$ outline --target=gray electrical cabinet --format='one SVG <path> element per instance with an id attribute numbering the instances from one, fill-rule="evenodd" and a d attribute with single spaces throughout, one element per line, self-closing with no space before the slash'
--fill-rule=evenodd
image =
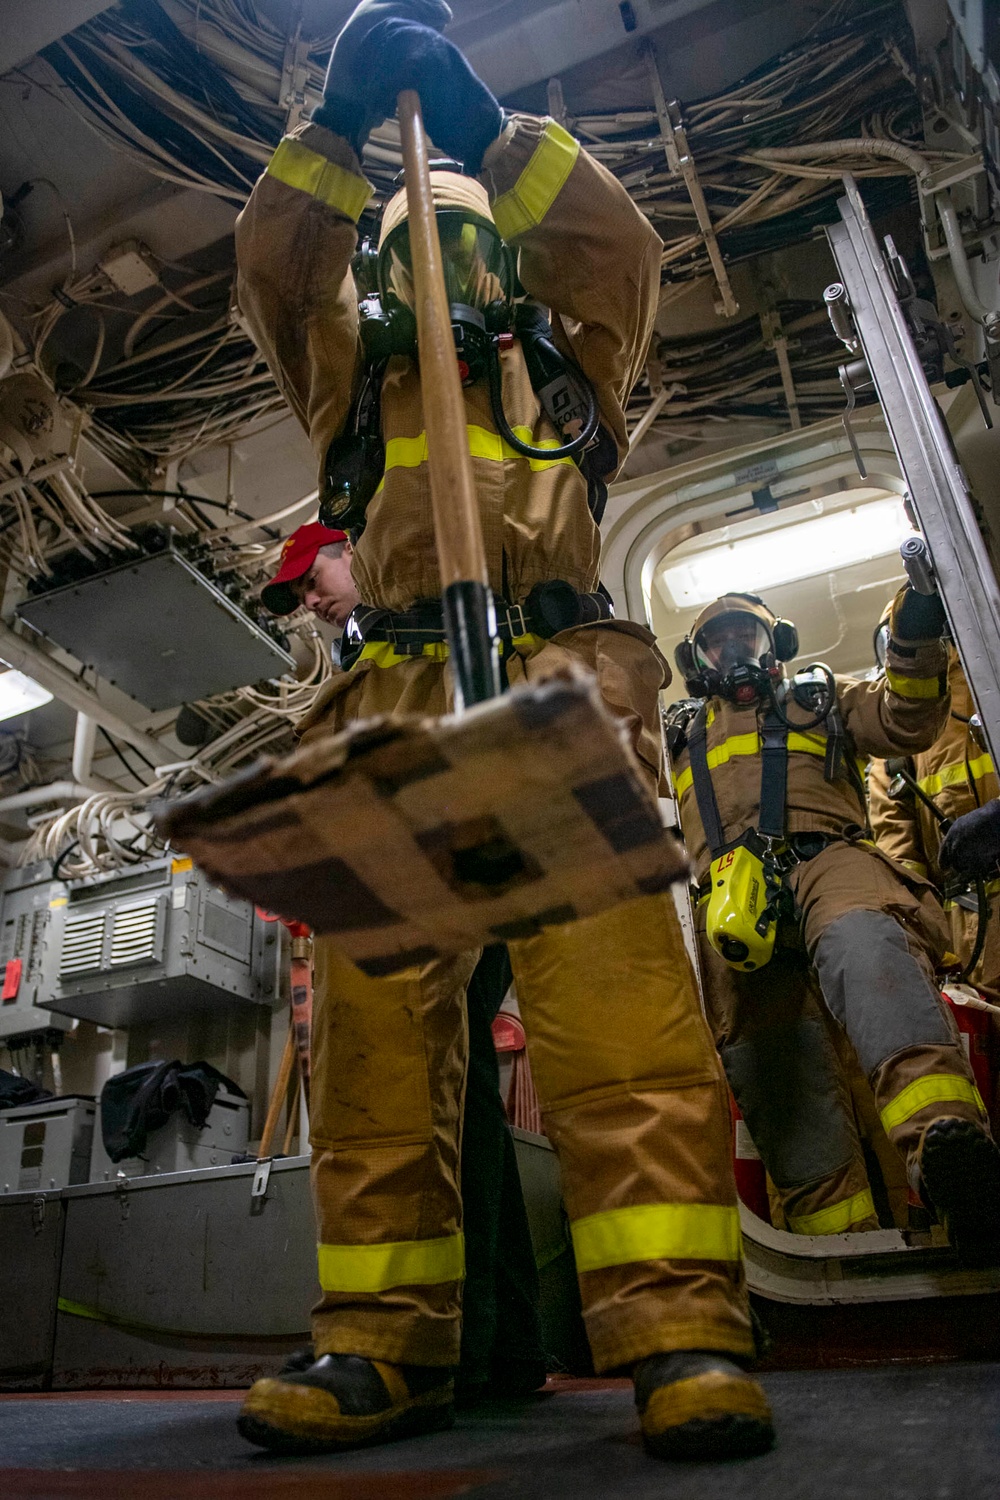
<path id="1" fill-rule="evenodd" d="M 180 1111 L 175 1111 L 162 1127 L 149 1135 L 143 1154 L 113 1163 L 105 1149 L 99 1121 L 94 1132 L 89 1181 L 115 1181 L 123 1176 L 128 1178 L 174 1173 L 232 1164 L 235 1157 L 246 1153 L 249 1135 L 249 1100 L 221 1087 L 218 1092 L 203 1127 L 196 1126 Z"/>
<path id="2" fill-rule="evenodd" d="M 281 945 L 279 924 L 261 920 L 251 903 L 229 896 L 214 886 L 185 858 L 165 856 L 127 870 L 68 884 L 62 904 L 53 904 L 46 932 L 42 988 L 44 1008 L 116 1029 L 173 1016 L 216 1010 L 221 1006 L 280 1003 L 279 970 Z"/>
<path id="3" fill-rule="evenodd" d="M 95 1099 L 79 1096 L 65 1096 L 0 1110 L 0 1194 L 49 1191 L 89 1181 L 96 1111 Z"/>
<path id="4" fill-rule="evenodd" d="M 0 884 L 0 1043 L 7 1045 L 11 1039 L 38 1037 L 49 1031 L 67 1031 L 74 1024 L 69 1018 L 50 1009 L 40 1009 L 38 1003 L 44 996 L 44 962 L 46 941 L 53 914 L 66 900 L 66 885 L 52 879 L 51 866 L 47 861 L 7 872 Z"/>

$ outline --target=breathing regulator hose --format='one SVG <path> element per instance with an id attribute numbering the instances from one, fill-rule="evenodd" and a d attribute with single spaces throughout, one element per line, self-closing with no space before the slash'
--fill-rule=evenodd
<path id="1" fill-rule="evenodd" d="M 825 680 L 825 693 L 821 703 L 821 708 L 815 713 L 813 718 L 805 722 L 793 722 L 787 717 L 775 691 L 773 682 L 768 678 L 768 693 L 771 707 L 785 728 L 797 733 L 803 733 L 818 727 L 829 717 L 837 703 L 837 689 L 833 672 L 824 662 L 814 662 L 809 664 L 807 671 L 821 673 Z"/>
<path id="2" fill-rule="evenodd" d="M 515 452 L 524 457 L 552 461 L 580 454 L 596 436 L 599 423 L 599 412 L 591 383 L 575 363 L 560 352 L 551 341 L 530 327 L 518 329 L 532 384 L 546 413 L 558 430 L 566 431 L 566 421 L 582 408 L 581 427 L 576 436 L 556 447 L 535 447 L 518 438 L 509 425 L 503 408 L 502 373 L 497 340 L 491 340 L 487 361 L 488 386 L 492 413 L 499 433 Z"/>

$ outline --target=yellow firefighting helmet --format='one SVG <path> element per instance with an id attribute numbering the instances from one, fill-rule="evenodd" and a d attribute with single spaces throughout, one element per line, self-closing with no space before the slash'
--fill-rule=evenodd
<path id="1" fill-rule="evenodd" d="M 512 258 L 493 221 L 487 191 L 478 181 L 456 172 L 435 170 L 430 174 L 449 303 L 465 305 L 481 310 L 494 301 L 511 299 L 514 280 Z M 392 298 L 413 311 L 412 273 L 408 231 L 406 191 L 404 187 L 390 201 L 384 210 L 379 240 L 377 267 L 378 290 L 385 304 Z"/>

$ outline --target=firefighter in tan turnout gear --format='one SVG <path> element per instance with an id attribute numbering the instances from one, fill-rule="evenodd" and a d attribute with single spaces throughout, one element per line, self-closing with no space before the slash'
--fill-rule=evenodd
<path id="1" fill-rule="evenodd" d="M 976 725 L 976 706 L 954 645 L 948 647 L 948 681 L 951 708 L 943 730 L 931 747 L 903 759 L 875 759 L 868 770 L 869 810 L 873 837 L 884 852 L 913 871 L 930 879 L 941 893 L 950 927 L 950 947 L 964 966 L 973 957 L 978 931 L 978 900 L 966 881 L 940 869 L 939 855 L 947 824 L 995 799 L 1000 793 L 996 772 L 984 740 Z M 985 883 L 991 913 L 985 929 L 981 955 L 968 981 L 997 999 L 1000 994 L 1000 880 L 995 875 Z"/>
<path id="2" fill-rule="evenodd" d="M 371 195 L 357 158 L 369 128 L 393 110 L 399 89 L 417 87 L 430 137 L 469 173 L 432 173 L 467 410 L 467 429 L 509 684 L 538 679 L 570 660 L 593 669 L 607 706 L 624 721 L 654 797 L 660 768 L 658 696 L 666 668 L 647 630 L 611 619 L 598 587 L 600 493 L 627 450 L 624 403 L 644 357 L 657 307 L 661 242 L 621 186 L 552 120 L 506 115 L 440 30 L 451 16 L 441 0 L 366 0 L 337 39 L 317 115 L 281 143 L 237 224 L 240 307 L 313 444 L 325 486 L 329 524 L 359 525 L 357 506 L 368 500 L 352 566 L 362 600 L 350 663 L 301 726 L 309 737 L 378 711 L 440 714 L 450 704 L 415 346 L 407 343 L 408 248 L 402 199 L 387 205 L 377 266 L 382 322 L 363 326 L 351 266 L 358 218 Z M 510 939 L 510 952 L 547 1134 L 558 1152 L 588 1334 L 597 1369 L 632 1372 L 646 1446 L 662 1456 L 713 1457 L 761 1451 L 773 1438 L 765 1395 L 740 1367 L 752 1354 L 723 1077 L 700 1008 L 669 893 L 656 893 L 587 919 Z M 239 1421 L 245 1437 L 271 1448 L 306 1452 L 433 1429 L 451 1421 L 451 1377 L 459 1352 L 463 1263 L 458 1129 L 466 1054 L 464 993 L 476 953 L 372 980 L 325 941 L 317 942 L 312 1141 L 322 1297 L 314 1312 L 315 1365 L 255 1384 Z M 384 441 L 377 474 L 359 477 L 350 459 Z M 562 421 L 551 382 L 580 409 Z M 534 304 L 513 310 L 514 273 Z"/>
<path id="3" fill-rule="evenodd" d="M 669 711 L 667 736 L 683 828 L 699 885 L 698 930 L 709 1017 L 733 1093 L 779 1194 L 791 1230 L 815 1234 L 878 1226 L 830 1028 L 842 1027 L 871 1086 L 882 1125 L 906 1163 L 909 1180 L 943 1219 L 955 1250 L 969 1262 L 1000 1260 L 1000 1159 L 956 1028 L 934 982 L 935 965 L 948 947 L 947 927 L 931 884 L 878 850 L 865 835 L 864 762 L 855 757 L 918 753 L 933 744 L 947 718 L 948 702 L 941 602 L 905 588 L 893 604 L 884 678 L 874 682 L 834 677 L 821 665 L 788 681 L 780 664 L 798 654 L 797 633 L 754 595 L 729 594 L 703 610 L 676 656 L 693 698 Z"/>

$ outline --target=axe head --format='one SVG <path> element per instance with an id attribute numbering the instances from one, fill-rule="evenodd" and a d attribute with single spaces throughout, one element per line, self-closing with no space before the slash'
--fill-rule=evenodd
<path id="1" fill-rule="evenodd" d="M 665 890 L 688 870 L 680 845 L 665 829 L 620 725 L 607 711 L 590 675 L 576 669 L 441 719 L 380 717 L 358 723 L 279 760 L 268 759 L 220 784 L 158 807 L 156 827 L 224 889 L 333 937 L 347 956 L 368 975 L 382 975 L 491 942 L 520 939 L 642 895 Z"/>

